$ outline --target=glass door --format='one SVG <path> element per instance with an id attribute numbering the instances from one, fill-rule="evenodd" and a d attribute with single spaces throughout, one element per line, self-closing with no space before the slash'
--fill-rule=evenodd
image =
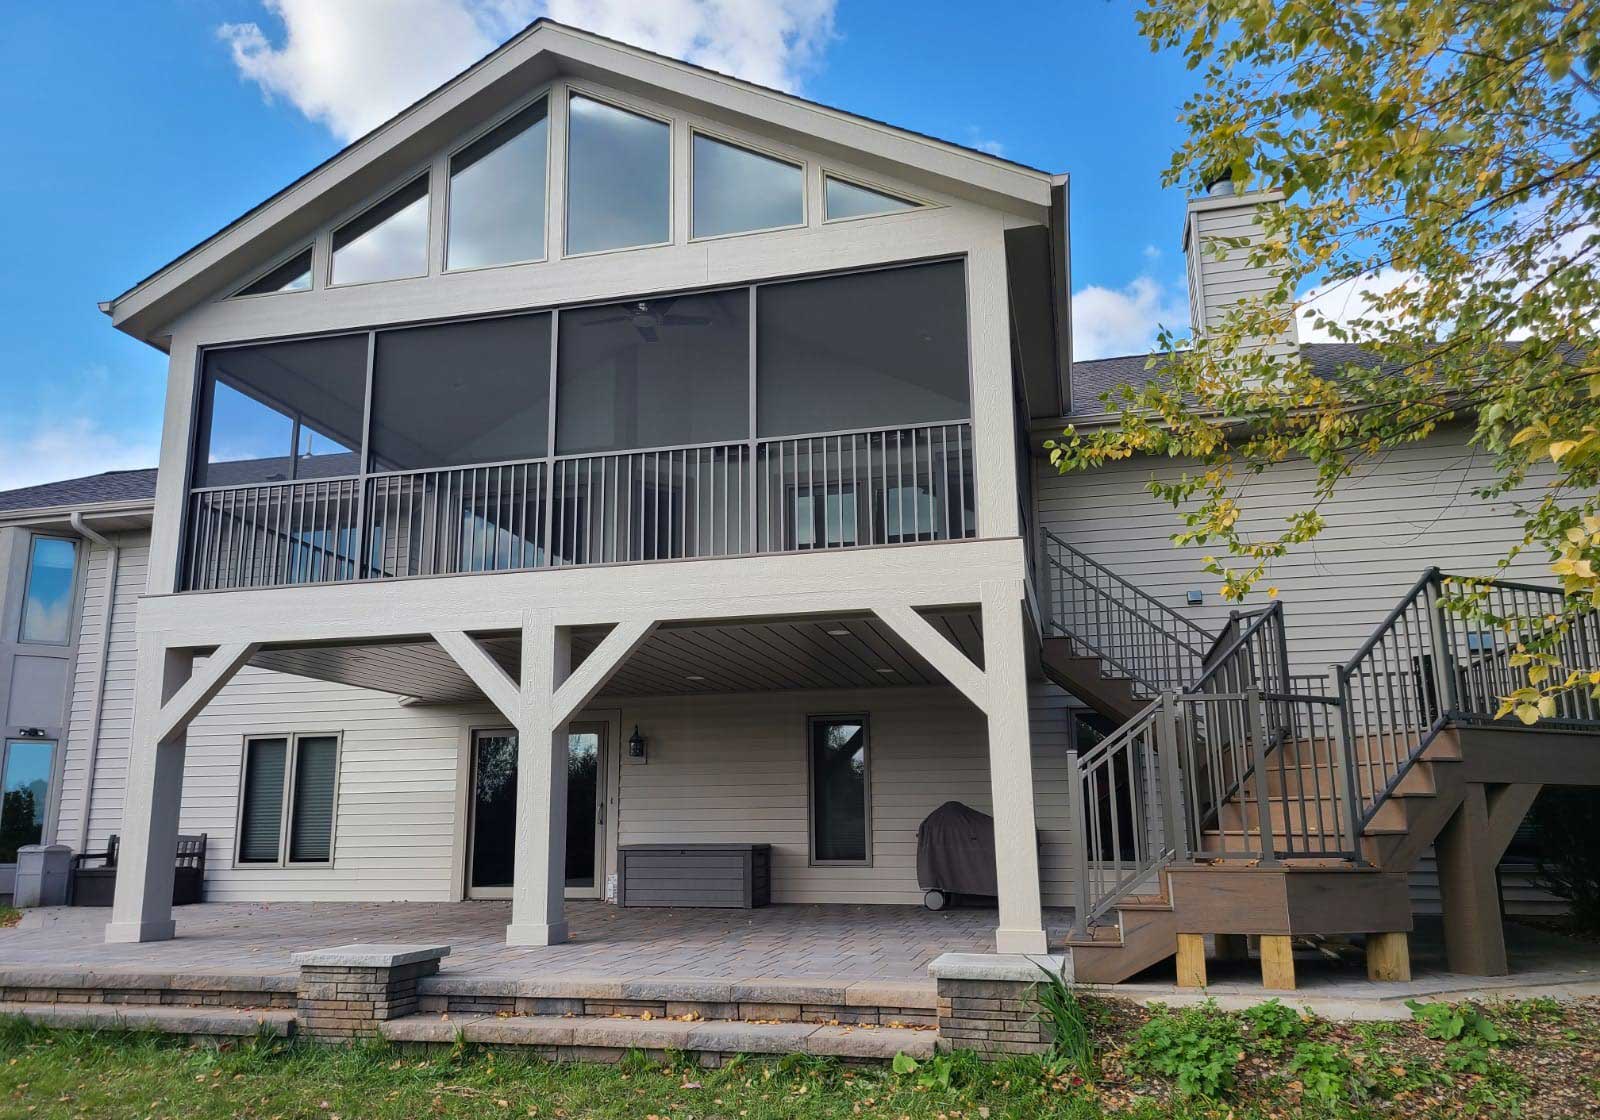
<path id="1" fill-rule="evenodd" d="M 15 740 L 5 742 L 0 759 L 0 864 L 15 864 L 19 847 L 41 843 L 48 807 L 55 743 L 43 740 Z"/>
<path id="2" fill-rule="evenodd" d="M 517 736 L 507 729 L 475 732 L 472 750 L 472 793 L 469 826 L 467 894 L 472 898 L 509 898 L 513 877 L 517 774 Z M 606 731 L 605 724 L 572 724 L 569 729 L 567 809 L 566 890 L 567 897 L 600 897 L 603 888 Z"/>

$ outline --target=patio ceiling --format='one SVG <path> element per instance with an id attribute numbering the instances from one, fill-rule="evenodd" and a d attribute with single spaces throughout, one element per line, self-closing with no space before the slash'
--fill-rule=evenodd
<path id="1" fill-rule="evenodd" d="M 599 695 L 611 697 L 841 688 L 873 688 L 944 684 L 944 678 L 908 643 L 876 617 L 858 615 L 834 618 L 779 619 L 712 625 L 677 625 L 660 628 L 617 671 Z M 268 649 L 255 656 L 253 666 L 393 693 L 429 703 L 479 702 L 483 696 L 443 649 L 429 638 L 391 643 Z M 978 665 L 982 665 L 981 621 L 976 610 L 924 613 L 930 622 Z M 507 634 L 484 638 L 485 649 L 515 678 L 519 670 L 519 639 Z M 579 664 L 605 636 L 605 628 L 574 631 L 573 658 Z"/>

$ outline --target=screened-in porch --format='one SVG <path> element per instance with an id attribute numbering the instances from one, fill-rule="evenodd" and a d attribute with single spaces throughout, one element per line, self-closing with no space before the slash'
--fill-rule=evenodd
<path id="1" fill-rule="evenodd" d="M 482 319 L 210 350 L 205 354 L 182 570 L 185 590 L 205 590 L 712 557 L 963 539 L 977 535 L 964 264 L 949 260 L 864 272 Z"/>

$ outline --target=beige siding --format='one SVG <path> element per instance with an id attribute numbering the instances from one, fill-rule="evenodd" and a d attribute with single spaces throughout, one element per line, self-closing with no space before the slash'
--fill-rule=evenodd
<path id="1" fill-rule="evenodd" d="M 1455 428 L 1392 452 L 1358 469 L 1320 509 L 1329 523 L 1322 535 L 1273 564 L 1267 584 L 1280 588 L 1296 671 L 1313 672 L 1349 658 L 1429 565 L 1437 565 L 1447 572 L 1485 573 L 1521 535 L 1511 498 L 1484 503 L 1473 492 L 1495 476 L 1489 455 L 1466 444 L 1465 431 Z M 1090 472 L 1060 475 L 1042 463 L 1037 487 L 1041 525 L 1215 632 L 1229 613 L 1217 592 L 1217 580 L 1201 571 L 1202 547 L 1174 548 L 1170 538 L 1182 526 L 1177 513 L 1145 489 L 1152 476 L 1171 480 L 1193 464 L 1135 458 Z M 1315 473 L 1307 464 L 1285 464 L 1245 485 L 1246 530 L 1265 534 L 1281 531 L 1284 515 L 1310 506 Z M 1513 568 L 1518 576 L 1549 582 L 1548 571 L 1532 553 Z M 1203 589 L 1206 604 L 1198 609 L 1184 604 L 1187 589 Z M 1531 484 L 1517 494 L 1524 501 L 1536 499 L 1539 489 Z M 1268 602 L 1263 593 L 1251 605 Z"/>

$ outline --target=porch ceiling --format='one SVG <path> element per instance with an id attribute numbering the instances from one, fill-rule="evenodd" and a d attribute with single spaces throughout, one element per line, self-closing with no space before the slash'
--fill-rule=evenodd
<path id="1" fill-rule="evenodd" d="M 659 628 L 617 671 L 599 695 L 611 697 L 839 688 L 873 688 L 944 684 L 944 679 L 919 653 L 876 617 L 858 615 L 826 619 L 776 619 L 716 625 L 677 625 Z M 250 662 L 258 667 L 388 692 L 430 703 L 480 702 L 485 698 L 443 649 L 430 639 L 375 644 L 279 648 L 262 651 Z M 924 613 L 930 622 L 978 665 L 982 665 L 981 621 L 977 610 Z M 508 635 L 485 638 L 485 649 L 514 677 L 519 673 L 519 638 Z M 604 628 L 577 630 L 573 636 L 573 661 L 579 665 L 606 635 Z"/>

